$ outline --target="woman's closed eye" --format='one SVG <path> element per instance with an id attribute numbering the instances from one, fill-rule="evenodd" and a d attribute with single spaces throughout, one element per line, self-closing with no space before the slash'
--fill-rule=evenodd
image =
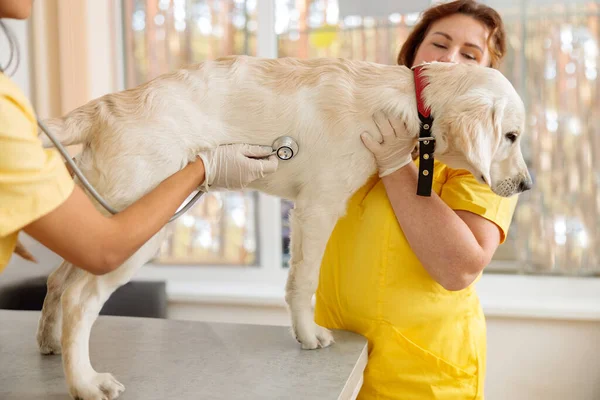
<path id="1" fill-rule="evenodd" d="M 467 53 L 462 53 L 463 57 L 467 58 L 469 60 L 473 61 L 477 61 L 477 59 L 474 55 Z"/>
<path id="2" fill-rule="evenodd" d="M 447 46 L 437 43 L 433 43 L 434 46 L 438 48 L 445 49 L 447 49 Z"/>

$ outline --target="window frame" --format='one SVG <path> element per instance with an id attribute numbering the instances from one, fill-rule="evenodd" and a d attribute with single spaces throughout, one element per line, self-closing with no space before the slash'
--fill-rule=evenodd
<path id="1" fill-rule="evenodd" d="M 257 285 L 266 285 L 273 290 L 278 291 L 274 288 L 283 288 L 288 272 L 283 266 L 281 215 L 279 211 L 281 207 L 281 200 L 277 197 L 258 192 L 257 197 L 257 222 L 258 263 L 254 265 L 241 265 L 237 264 L 219 265 L 202 264 L 194 265 L 176 265 L 165 263 L 147 263 L 139 274 L 140 279 L 165 279 L 172 284 L 185 286 L 185 282 L 209 283 L 226 285 L 230 283 Z M 275 31 L 275 0 L 265 1 L 257 1 L 257 17 L 258 21 L 256 34 L 257 42 L 257 57 L 272 58 L 277 58 L 277 37 Z M 120 84 L 124 89 L 124 79 L 127 67 L 122 42 L 124 23 L 122 12 L 123 6 L 114 8 L 114 21 L 121 21 L 119 25 L 121 37 L 117 36 L 116 40 L 121 46 L 118 52 L 119 63 L 122 67 L 120 75 L 123 77 Z"/>

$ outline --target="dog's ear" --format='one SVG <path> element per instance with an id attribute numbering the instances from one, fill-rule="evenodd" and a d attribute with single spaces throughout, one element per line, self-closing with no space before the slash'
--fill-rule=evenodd
<path id="1" fill-rule="evenodd" d="M 502 131 L 502 124 L 504 113 L 507 103 L 507 98 L 503 97 L 495 99 L 492 108 L 492 118 L 493 128 L 496 135 L 496 139 L 499 140 L 502 136 L 503 132 Z"/>
<path id="2" fill-rule="evenodd" d="M 501 124 L 504 107 L 500 108 L 500 103 L 497 108 L 495 102 L 490 98 L 489 93 L 482 93 L 474 90 L 469 93 L 459 96 L 454 99 L 453 103 L 444 114 L 439 119 L 444 131 L 450 135 L 453 142 L 460 145 L 460 148 L 467 150 L 471 148 L 474 141 L 476 141 L 482 130 L 486 130 L 493 129 L 495 117 Z"/>
<path id="3" fill-rule="evenodd" d="M 494 145 L 496 134 L 491 132 L 495 127 L 496 122 L 501 125 L 503 108 L 501 103 L 496 104 L 490 94 L 474 90 L 468 93 L 458 97 L 453 101 L 453 105 L 437 120 L 439 133 L 434 133 L 436 137 L 440 134 L 446 136 L 447 154 L 440 154 L 440 160 L 452 168 L 469 170 L 480 182 L 490 183 L 490 170 Z"/>

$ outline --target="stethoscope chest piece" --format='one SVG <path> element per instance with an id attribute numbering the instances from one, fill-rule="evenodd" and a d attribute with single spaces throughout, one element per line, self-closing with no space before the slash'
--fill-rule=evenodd
<path id="1" fill-rule="evenodd" d="M 288 136 L 282 136 L 277 139 L 273 144 L 273 148 L 278 158 L 282 160 L 289 160 L 295 156 L 298 152 L 298 145 L 296 141 L 292 138 Z"/>

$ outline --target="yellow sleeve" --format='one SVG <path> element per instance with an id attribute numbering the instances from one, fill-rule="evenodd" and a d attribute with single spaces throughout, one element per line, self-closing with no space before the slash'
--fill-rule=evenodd
<path id="1" fill-rule="evenodd" d="M 74 183 L 56 150 L 45 150 L 37 136 L 35 117 L 28 102 L 22 93 L 3 75 L 0 79 L 0 238 L 8 236 L 51 211 L 66 200 L 73 190 Z"/>
<path id="2" fill-rule="evenodd" d="M 470 172 L 463 170 L 449 170 L 448 179 L 444 185 L 441 195 L 442 200 L 453 210 L 462 210 L 471 212 L 481 216 L 494 223 L 500 228 L 501 234 L 501 243 L 505 242 L 517 202 L 518 196 L 516 195 L 509 198 L 504 198 L 497 195 L 486 185 L 479 183 Z"/>

